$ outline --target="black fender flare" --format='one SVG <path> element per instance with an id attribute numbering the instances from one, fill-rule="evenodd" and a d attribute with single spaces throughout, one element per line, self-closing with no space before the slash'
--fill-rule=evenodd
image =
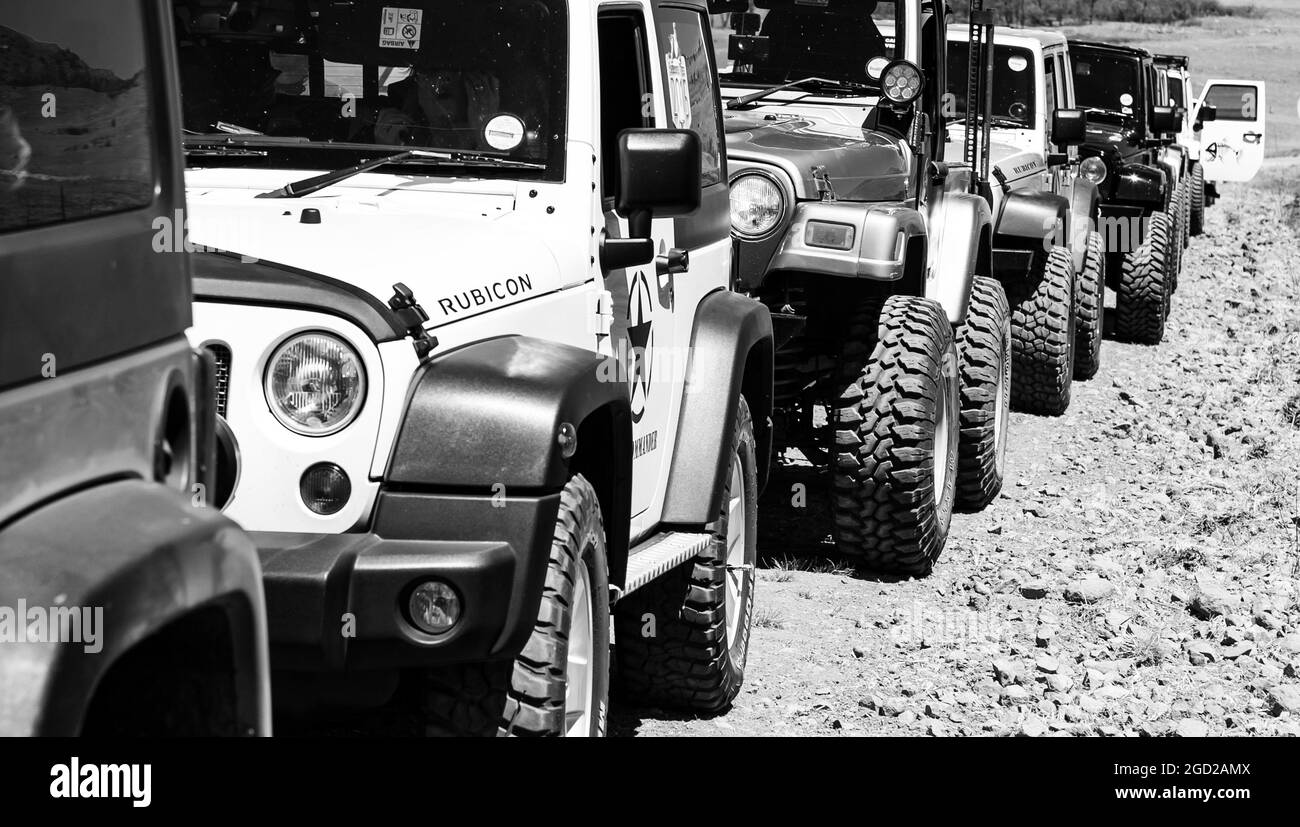
<path id="1" fill-rule="evenodd" d="M 1119 172 L 1115 188 L 1115 200 L 1121 202 L 1139 203 L 1148 209 L 1163 209 L 1166 199 L 1166 174 L 1162 168 L 1141 164 L 1127 164 Z"/>
<path id="2" fill-rule="evenodd" d="M 759 490 L 767 484 L 772 445 L 771 415 L 773 400 L 773 331 L 770 313 L 761 302 L 721 289 L 706 296 L 696 309 L 688 364 L 673 457 L 667 483 L 662 522 L 675 525 L 702 526 L 715 521 L 721 507 L 721 486 L 730 466 L 730 444 L 736 421 L 736 408 L 742 391 L 750 407 L 759 451 Z"/>
<path id="3" fill-rule="evenodd" d="M 1036 191 L 1030 192 L 1014 191 L 1005 195 L 996 223 L 993 246 L 998 249 L 1035 249 L 1050 250 L 1054 244 L 1064 244 L 1070 236 L 1071 220 L 1071 204 L 1065 197 L 1049 192 Z"/>
<path id="4" fill-rule="evenodd" d="M 432 357 L 420 368 L 408 397 L 405 413 L 387 468 L 386 485 L 492 496 L 496 493 L 538 495 L 561 491 L 573 471 L 571 458 L 565 457 L 559 437 L 562 424 L 572 425 L 580 435 L 574 460 L 584 460 L 585 423 L 599 421 L 606 432 L 598 435 L 608 476 L 607 487 L 593 480 L 599 494 L 606 528 L 611 583 L 621 583 L 628 551 L 632 480 L 632 432 L 630 406 L 624 383 L 612 380 L 617 374 L 611 357 L 569 345 L 525 336 L 511 335 L 477 341 Z"/>
<path id="5" fill-rule="evenodd" d="M 0 647 L 0 734 L 76 736 L 99 681 L 119 659 L 157 632 L 202 608 L 219 607 L 230 627 L 240 730 L 270 735 L 270 686 L 265 605 L 258 554 L 250 538 L 216 510 L 192 508 L 179 493 L 135 478 L 98 485 L 39 506 L 0 529 L 0 605 L 16 611 L 20 600 L 31 610 L 77 609 L 101 613 L 94 642 L 82 626 L 83 644 L 33 643 Z"/>
<path id="6" fill-rule="evenodd" d="M 1096 222 L 1099 215 L 1100 195 L 1097 185 L 1081 177 L 1076 177 L 1071 188 L 1070 202 L 1071 206 L 1070 245 L 1076 273 L 1082 272 L 1086 249 L 1088 234 L 1097 228 Z"/>

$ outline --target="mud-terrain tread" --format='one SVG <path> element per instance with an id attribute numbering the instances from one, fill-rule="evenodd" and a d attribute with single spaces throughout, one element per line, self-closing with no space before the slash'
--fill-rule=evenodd
<path id="1" fill-rule="evenodd" d="M 867 301 L 856 309 L 847 330 L 838 383 L 843 390 L 834 404 L 832 418 L 836 438 L 831 497 L 833 537 L 840 552 L 859 558 L 865 567 L 887 573 L 920 576 L 930 573 L 946 542 L 955 497 L 957 449 L 950 452 L 947 491 L 935 494 L 933 474 L 933 439 L 940 404 L 951 404 L 944 397 L 943 364 L 955 347 L 951 326 L 940 304 L 922 297 L 895 295 L 880 303 Z M 953 410 L 954 427 L 959 427 L 959 412 Z"/>
<path id="2" fill-rule="evenodd" d="M 615 614 L 618 693 L 640 703 L 671 706 L 703 712 L 715 712 L 727 708 L 739 692 L 743 682 L 751 626 L 755 579 L 752 568 L 748 569 L 749 587 L 739 618 L 736 651 L 728 650 L 725 601 L 726 577 L 726 518 L 731 482 L 730 473 L 724 478 L 720 519 L 710 527 L 715 536 L 708 551 L 619 601 Z M 758 453 L 751 414 L 745 398 L 740 397 L 731 454 L 741 450 L 746 482 L 746 513 L 757 516 L 757 471 Z M 654 620 L 654 635 L 645 635 L 646 614 Z M 756 522 L 747 538 L 756 556 Z"/>
<path id="3" fill-rule="evenodd" d="M 542 598 L 533 630 L 519 655 L 512 661 L 468 664 L 426 671 L 423 700 L 427 734 L 522 736 L 553 736 L 563 734 L 565 723 L 565 684 L 571 604 L 577 565 L 583 565 L 582 538 L 590 533 L 599 539 L 593 550 L 589 574 L 594 627 L 593 650 L 598 734 L 604 734 L 608 683 L 608 585 L 604 527 L 597 494 L 584 477 L 576 474 L 562 490 L 559 513 L 554 531 Z"/>
<path id="4" fill-rule="evenodd" d="M 1106 278 L 1105 266 L 1106 260 L 1103 238 L 1099 232 L 1093 231 L 1087 237 L 1083 269 L 1077 284 L 1077 309 L 1074 366 L 1074 379 L 1086 381 L 1093 378 L 1100 368 L 1105 308 L 1104 297 Z"/>
<path id="5" fill-rule="evenodd" d="M 997 386 L 1006 359 L 1010 358 L 1010 309 L 1001 283 L 992 278 L 977 276 L 973 280 L 971 297 L 965 321 L 958 330 L 956 339 L 960 369 L 961 417 L 956 503 L 958 510 L 970 512 L 981 510 L 996 498 L 1002 487 L 1004 479 L 1005 438 L 998 444 L 995 421 L 999 404 Z"/>
<path id="6" fill-rule="evenodd" d="M 1075 309 L 1073 259 L 1067 247 L 1057 245 L 1049 252 L 1038 279 L 1012 285 L 1008 291 L 1012 307 L 1013 363 L 1012 407 L 1019 411 L 1054 416 L 1062 414 L 1069 406 L 1074 369 Z"/>
<path id="7" fill-rule="evenodd" d="M 1168 270 L 1166 259 L 1168 253 L 1170 225 L 1168 215 L 1162 212 L 1154 212 L 1149 220 L 1147 236 L 1137 249 L 1125 254 L 1116 292 L 1117 296 L 1115 331 L 1118 338 L 1134 343 L 1152 345 L 1159 344 L 1164 335 L 1166 315 Z"/>
<path id="8" fill-rule="evenodd" d="M 1190 179 L 1191 183 L 1191 200 L 1189 212 L 1189 232 L 1191 236 L 1200 236 L 1204 230 L 1204 215 L 1206 204 L 1203 166 L 1198 162 L 1194 162 L 1192 168 Z"/>

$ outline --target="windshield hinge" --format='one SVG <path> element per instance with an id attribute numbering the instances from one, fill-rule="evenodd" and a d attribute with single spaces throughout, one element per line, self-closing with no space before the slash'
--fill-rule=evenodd
<path id="1" fill-rule="evenodd" d="M 613 319 L 613 297 L 611 292 L 606 289 L 592 293 L 592 315 L 590 319 L 590 330 L 598 339 L 598 350 L 600 345 L 607 342 L 612 333 Z"/>
<path id="2" fill-rule="evenodd" d="M 436 337 L 432 337 L 424 329 L 423 324 L 429 320 L 429 315 L 415 299 L 413 291 L 401 282 L 393 284 L 394 294 L 387 303 L 393 311 L 411 339 L 418 357 L 422 362 L 438 344 Z"/>
<path id="3" fill-rule="evenodd" d="M 824 165 L 817 165 L 812 167 L 812 174 L 816 188 L 822 202 L 836 202 L 838 198 L 836 194 L 827 169 Z"/>

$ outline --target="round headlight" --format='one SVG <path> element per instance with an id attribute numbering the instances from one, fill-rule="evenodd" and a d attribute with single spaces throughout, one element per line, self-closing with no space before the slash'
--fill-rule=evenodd
<path id="1" fill-rule="evenodd" d="M 1100 157 L 1092 156 L 1082 160 L 1080 164 L 1080 174 L 1087 180 L 1095 184 L 1099 184 L 1104 181 L 1107 175 L 1107 168 L 1105 163 Z"/>
<path id="2" fill-rule="evenodd" d="M 750 237 L 761 236 L 771 231 L 783 217 L 785 197 L 779 186 L 767 176 L 756 174 L 738 176 L 731 184 L 730 195 L 731 220 L 733 230 L 740 235 Z"/>
<path id="3" fill-rule="evenodd" d="M 291 336 L 275 350 L 268 364 L 264 382 L 265 397 L 273 414 L 289 430 L 308 436 L 323 436 L 335 433 L 349 424 L 358 414 L 364 400 L 366 381 L 364 368 L 357 353 L 341 339 L 325 333 L 314 332 Z"/>
<path id="4" fill-rule="evenodd" d="M 884 70 L 881 82 L 881 86 L 884 96 L 894 104 L 908 104 L 918 97 L 922 88 L 922 77 L 921 70 L 914 64 L 905 60 L 897 60 L 888 65 Z"/>

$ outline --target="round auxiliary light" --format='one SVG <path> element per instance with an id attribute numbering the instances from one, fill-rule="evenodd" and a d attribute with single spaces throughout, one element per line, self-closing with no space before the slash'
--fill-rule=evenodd
<path id="1" fill-rule="evenodd" d="M 1087 180 L 1095 184 L 1099 184 L 1104 181 L 1107 176 L 1107 168 L 1105 163 L 1100 157 L 1092 156 L 1082 160 L 1080 163 L 1080 174 Z"/>
<path id="2" fill-rule="evenodd" d="M 922 88 L 922 73 L 918 66 L 906 60 L 894 60 L 884 70 L 881 82 L 882 92 L 889 101 L 895 104 L 907 104 L 912 102 L 920 95 Z"/>
<path id="3" fill-rule="evenodd" d="M 345 471 L 333 463 L 319 463 L 307 468 L 300 480 L 300 494 L 304 503 L 313 513 L 323 516 L 330 516 L 342 510 L 350 498 L 351 492 L 351 483 Z"/>
<path id="4" fill-rule="evenodd" d="M 460 619 L 462 608 L 460 598 L 451 586 L 440 581 L 432 580 L 421 583 L 414 588 L 408 601 L 408 614 L 411 621 L 421 631 L 431 634 L 441 634 L 451 629 Z"/>
<path id="5" fill-rule="evenodd" d="M 732 181 L 730 189 L 731 223 L 734 231 L 744 237 L 754 238 L 770 232 L 780 221 L 785 211 L 785 197 L 778 185 L 764 174 L 742 174 Z"/>
<path id="6" fill-rule="evenodd" d="M 358 414 L 364 400 L 366 385 L 365 370 L 357 353 L 341 339 L 323 332 L 310 332 L 289 337 L 272 354 L 265 375 L 264 392 L 271 411 L 286 428 L 302 435 L 315 437 L 333 434 L 347 426 Z"/>

